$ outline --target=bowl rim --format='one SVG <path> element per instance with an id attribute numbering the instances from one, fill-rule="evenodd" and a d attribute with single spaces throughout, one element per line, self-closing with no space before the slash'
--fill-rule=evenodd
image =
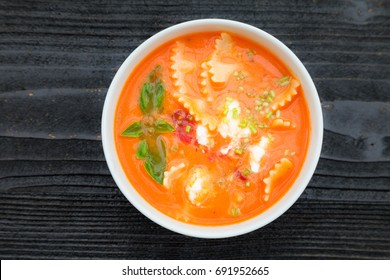
<path id="1" fill-rule="evenodd" d="M 138 46 L 124 61 L 116 73 L 111 83 L 106 96 L 103 109 L 101 126 L 102 132 L 102 141 L 105 158 L 110 171 L 115 182 L 130 203 L 148 218 L 161 226 L 178 233 L 189 236 L 201 238 L 223 238 L 241 235 L 258 229 L 270 223 L 287 211 L 296 201 L 304 191 L 313 175 L 320 157 L 323 137 L 323 116 L 319 97 L 313 81 L 303 64 L 291 50 L 280 41 L 263 30 L 248 24 L 236 21 L 223 19 L 198 19 L 176 24 L 157 33 Z M 225 31 L 245 37 L 263 46 L 281 60 L 300 81 L 309 110 L 311 127 L 309 143 L 304 163 L 298 176 L 286 194 L 273 205 L 265 211 L 256 216 L 238 223 L 212 226 L 188 224 L 174 219 L 160 212 L 146 201 L 135 189 L 127 178 L 117 155 L 114 134 L 114 124 L 117 102 L 125 82 L 133 70 L 144 57 L 157 47 L 173 39 L 183 35 L 205 31 Z M 250 33 L 255 37 L 249 37 Z"/>

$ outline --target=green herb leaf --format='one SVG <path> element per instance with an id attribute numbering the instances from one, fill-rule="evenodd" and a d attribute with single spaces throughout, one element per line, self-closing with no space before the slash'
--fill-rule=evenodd
<path id="1" fill-rule="evenodd" d="M 157 120 L 155 123 L 155 132 L 158 133 L 165 133 L 174 131 L 176 129 L 173 126 L 164 120 Z"/>
<path id="2" fill-rule="evenodd" d="M 156 65 L 154 69 L 149 73 L 148 78 L 148 82 L 152 83 L 156 83 L 161 82 L 162 70 L 162 69 L 161 65 Z"/>
<path id="3" fill-rule="evenodd" d="M 148 153 L 148 145 L 146 140 L 145 139 L 141 141 L 138 147 L 136 154 L 137 159 L 145 159 Z"/>
<path id="4" fill-rule="evenodd" d="M 248 125 L 248 126 L 252 134 L 256 134 L 257 133 L 257 129 L 251 124 Z"/>
<path id="5" fill-rule="evenodd" d="M 165 90 L 164 86 L 163 86 L 162 82 L 158 82 L 155 87 L 154 105 L 154 109 L 155 108 L 161 112 L 163 108 L 163 101 Z"/>
<path id="6" fill-rule="evenodd" d="M 246 177 L 247 176 L 251 174 L 253 172 L 248 168 L 246 168 L 243 172 L 242 174 Z"/>
<path id="7" fill-rule="evenodd" d="M 145 83 L 144 83 L 142 87 L 140 96 L 139 103 L 141 109 L 144 114 L 150 114 L 154 110 L 161 112 L 163 108 L 163 102 L 165 90 L 161 77 L 162 77 L 162 66 L 158 65 L 149 73 Z"/>
<path id="8" fill-rule="evenodd" d="M 151 149 L 150 149 L 145 161 L 144 166 L 147 172 L 157 183 L 161 184 L 163 183 L 164 173 L 166 169 L 167 162 L 166 157 L 166 149 L 165 144 L 163 139 L 160 136 L 156 138 L 156 141 Z"/>
<path id="9" fill-rule="evenodd" d="M 239 113 L 237 108 L 233 108 L 232 113 L 233 120 L 234 119 L 238 119 Z"/>
<path id="10" fill-rule="evenodd" d="M 150 83 L 144 83 L 142 87 L 140 96 L 139 103 L 141 109 L 144 114 L 146 114 L 150 112 L 152 108 L 152 87 Z"/>
<path id="11" fill-rule="evenodd" d="M 251 49 L 250 48 L 247 52 L 248 57 L 249 56 L 253 56 L 255 53 L 255 51 Z"/>
<path id="12" fill-rule="evenodd" d="M 135 122 L 125 129 L 121 134 L 121 136 L 130 137 L 139 137 L 144 134 L 143 133 L 142 125 L 140 121 L 136 121 L 138 122 Z"/>
<path id="13" fill-rule="evenodd" d="M 281 86 L 285 86 L 289 84 L 290 82 L 290 77 L 288 76 L 283 76 L 283 77 L 279 79 L 276 83 L 280 85 Z"/>
<path id="14" fill-rule="evenodd" d="M 239 216 L 241 213 L 240 208 L 232 208 L 231 211 L 231 215 L 235 217 L 235 216 Z"/>

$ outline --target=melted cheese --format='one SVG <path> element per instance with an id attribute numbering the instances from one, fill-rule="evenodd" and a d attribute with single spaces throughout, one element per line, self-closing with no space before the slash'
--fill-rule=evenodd
<path id="1" fill-rule="evenodd" d="M 198 125 L 196 131 L 196 135 L 197 141 L 200 145 L 207 146 L 211 146 L 212 143 L 211 142 L 209 132 L 206 126 L 200 125 Z"/>
<path id="2" fill-rule="evenodd" d="M 236 99 L 231 101 L 226 101 L 226 116 L 223 118 L 218 126 L 218 131 L 224 139 L 225 138 L 229 137 L 233 139 L 249 137 L 251 133 L 249 128 L 242 128 L 239 126 L 241 109 L 240 103 Z M 236 117 L 234 116 L 236 113 Z"/>
<path id="3" fill-rule="evenodd" d="M 269 144 L 269 138 L 264 136 L 263 136 L 259 142 L 258 144 L 252 145 L 248 148 L 250 155 L 249 160 L 250 158 L 250 167 L 252 172 L 257 173 L 259 172 L 260 168 L 260 164 L 261 160 L 264 156 L 267 148 Z"/>
<path id="4" fill-rule="evenodd" d="M 232 150 L 239 147 L 241 144 L 241 139 L 249 137 L 251 134 L 250 128 L 243 128 L 239 126 L 240 122 L 241 108 L 240 103 L 236 100 L 232 100 L 230 101 L 226 101 L 225 108 L 225 112 L 226 114 L 224 118 L 223 117 L 218 127 L 218 131 L 223 138 L 230 138 L 231 142 L 226 146 L 220 149 L 221 154 L 226 155 Z"/>
<path id="5" fill-rule="evenodd" d="M 190 172 L 186 186 L 186 190 L 187 196 L 191 203 L 197 206 L 199 206 L 205 201 L 209 194 L 211 190 L 211 178 L 207 168 L 202 166 L 203 167 L 194 167 Z"/>
<path id="6" fill-rule="evenodd" d="M 179 177 L 180 177 L 182 171 L 185 167 L 185 165 L 186 164 L 182 163 L 181 164 L 173 166 L 168 170 L 164 172 L 163 186 L 168 189 L 172 187 L 174 181 Z"/>

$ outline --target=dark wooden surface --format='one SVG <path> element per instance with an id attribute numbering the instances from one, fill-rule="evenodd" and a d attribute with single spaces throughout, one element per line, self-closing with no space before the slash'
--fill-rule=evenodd
<path id="1" fill-rule="evenodd" d="M 131 258 L 220 258 L 224 259 L 357 258 L 390 258 L 390 1 L 241 1 L 223 0 L 188 1 L 174 0 L 148 1 L 8 1 L 0 0 L 0 255 L 2 259 L 31 258 Z M 307 189 L 295 205 L 279 219 L 264 228 L 240 237 L 218 240 L 205 240 L 185 237 L 166 230 L 147 219 L 130 205 L 116 186 L 106 166 L 101 144 L 100 119 L 106 91 L 118 67 L 133 49 L 153 34 L 176 23 L 199 18 L 228 18 L 252 24 L 274 35 L 292 49 L 303 62 L 314 79 L 323 105 L 325 128 L 323 151 L 316 172 Z"/>

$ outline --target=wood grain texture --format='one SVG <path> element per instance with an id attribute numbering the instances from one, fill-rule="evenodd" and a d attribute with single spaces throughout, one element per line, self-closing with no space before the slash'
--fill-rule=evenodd
<path id="1" fill-rule="evenodd" d="M 185 1 L 178 0 L 140 1 L 4 1 L 0 2 L 0 258 L 5 259 L 137 258 L 252 259 L 340 259 L 390 259 L 390 2 L 377 0 L 339 1 L 221 1 L 217 0 Z M 102 108 L 107 89 L 117 69 L 132 50 L 153 34 L 176 23 L 197 18 L 226 18 L 242 21 L 261 28 L 280 39 L 297 54 L 313 77 L 322 102 L 325 125 L 324 143 L 320 162 L 308 187 L 296 204 L 284 215 L 266 227 L 240 237 L 218 240 L 202 240 L 175 234 L 151 222 L 130 205 L 117 188 L 106 166 L 101 144 L 100 123 Z"/>

